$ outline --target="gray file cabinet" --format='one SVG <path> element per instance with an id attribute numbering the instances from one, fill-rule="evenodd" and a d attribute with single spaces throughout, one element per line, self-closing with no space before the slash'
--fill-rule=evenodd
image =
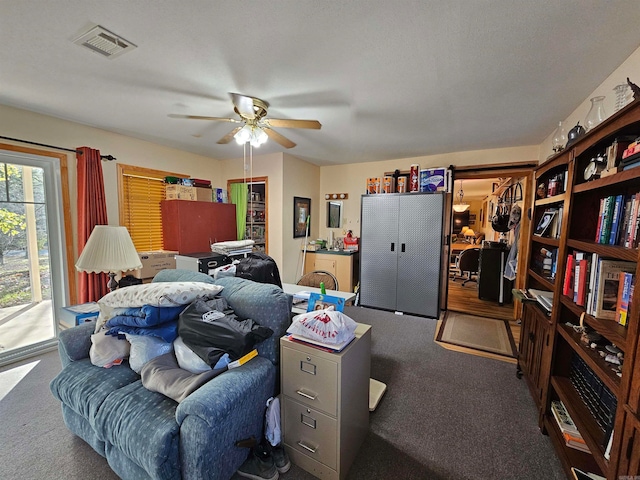
<path id="1" fill-rule="evenodd" d="M 354 341 L 340 353 L 331 353 L 292 341 L 287 337 L 280 338 L 282 395 L 281 408 L 283 442 L 287 452 L 294 463 L 320 479 L 339 480 L 344 479 L 368 431 L 369 419 L 369 394 L 371 326 L 358 324 Z"/>

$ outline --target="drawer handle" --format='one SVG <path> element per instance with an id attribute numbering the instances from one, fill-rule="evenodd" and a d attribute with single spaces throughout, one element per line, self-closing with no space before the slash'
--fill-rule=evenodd
<path id="1" fill-rule="evenodd" d="M 311 447 L 305 444 L 301 441 L 298 441 L 297 444 L 301 447 L 307 450 L 312 453 L 316 453 L 317 449 L 317 447 Z"/>
<path id="2" fill-rule="evenodd" d="M 316 365 L 308 362 L 302 361 L 300 363 L 300 370 L 303 372 L 308 373 L 306 374 L 316 375 Z"/>
<path id="3" fill-rule="evenodd" d="M 314 395 L 308 394 L 306 393 L 301 390 L 297 390 L 296 393 L 299 394 L 299 395 L 311 400 L 316 400 L 317 396 L 318 395 Z"/>
<path id="4" fill-rule="evenodd" d="M 303 414 L 301 414 L 301 423 L 313 429 L 316 429 L 316 420 L 313 418 L 307 415 Z"/>

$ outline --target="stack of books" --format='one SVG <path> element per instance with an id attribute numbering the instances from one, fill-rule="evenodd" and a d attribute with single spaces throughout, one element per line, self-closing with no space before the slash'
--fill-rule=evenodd
<path id="1" fill-rule="evenodd" d="M 610 196 L 600 199 L 600 205 L 598 217 L 598 221 L 594 241 L 601 244 L 625 246 L 623 247 L 634 248 L 638 247 L 640 226 L 640 192 L 629 195 L 624 195 Z"/>
<path id="2" fill-rule="evenodd" d="M 549 315 L 552 310 L 553 296 L 553 292 L 549 291 L 529 288 L 528 291 L 543 308 Z"/>
<path id="3" fill-rule="evenodd" d="M 570 447 L 587 453 L 591 453 L 583 438 L 562 402 L 558 400 L 551 401 L 551 411 L 562 434 L 565 440 L 565 444 Z"/>

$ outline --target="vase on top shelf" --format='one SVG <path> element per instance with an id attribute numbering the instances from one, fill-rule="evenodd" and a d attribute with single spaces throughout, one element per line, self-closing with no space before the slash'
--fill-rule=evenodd
<path id="1" fill-rule="evenodd" d="M 553 134 L 552 139 L 552 150 L 557 153 L 563 150 L 567 141 L 567 137 L 565 129 L 561 120 Z"/>
<path id="2" fill-rule="evenodd" d="M 614 113 L 618 111 L 628 104 L 630 100 L 629 92 L 630 94 L 631 92 L 630 86 L 627 84 L 619 84 L 613 89 L 616 95 L 615 105 L 614 109 Z"/>
<path id="3" fill-rule="evenodd" d="M 606 96 L 597 96 L 590 99 L 591 103 L 591 107 L 585 119 L 585 127 L 587 131 L 589 131 L 596 126 L 604 121 L 607 117 L 605 112 L 603 102 Z"/>

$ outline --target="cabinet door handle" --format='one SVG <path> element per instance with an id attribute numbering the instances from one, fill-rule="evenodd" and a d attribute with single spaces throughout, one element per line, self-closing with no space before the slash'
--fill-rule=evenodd
<path id="1" fill-rule="evenodd" d="M 535 338 L 535 334 L 534 336 L 533 332 L 529 332 L 529 340 L 532 342 L 534 342 Z"/>
<path id="2" fill-rule="evenodd" d="M 395 250 L 395 243 L 392 242 L 391 245 L 391 252 L 394 252 Z"/>
<path id="3" fill-rule="evenodd" d="M 404 253 L 405 253 L 405 243 L 402 243 L 401 246 L 401 252 Z"/>
<path id="4" fill-rule="evenodd" d="M 309 394 L 306 393 L 301 390 L 297 390 L 296 393 L 299 394 L 299 395 L 311 400 L 315 400 L 317 397 L 317 395 L 313 395 Z"/>
<path id="5" fill-rule="evenodd" d="M 307 450 L 312 453 L 316 453 L 317 449 L 317 447 L 311 447 L 303 443 L 302 441 L 298 441 L 297 444 L 301 447 Z"/>
<path id="6" fill-rule="evenodd" d="M 626 453 L 626 457 L 628 461 L 629 459 L 630 461 L 633 450 L 633 447 L 635 435 L 635 431 L 634 433 L 629 439 L 627 446 Z"/>

